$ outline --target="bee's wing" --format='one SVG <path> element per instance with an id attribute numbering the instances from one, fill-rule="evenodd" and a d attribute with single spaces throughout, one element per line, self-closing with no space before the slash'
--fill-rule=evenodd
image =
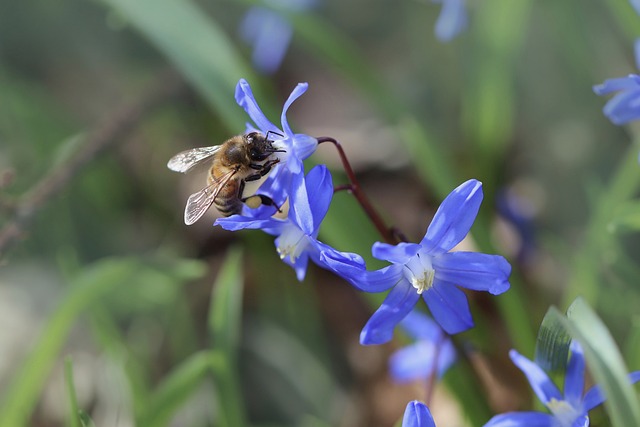
<path id="1" fill-rule="evenodd" d="M 221 145 L 217 145 L 215 146 L 195 148 L 178 153 L 169 160 L 167 167 L 173 171 L 185 173 L 193 167 L 212 156 L 220 149 Z"/>
<path id="2" fill-rule="evenodd" d="M 191 225 L 201 218 L 215 200 L 221 190 L 230 180 L 234 176 L 236 172 L 234 169 L 219 178 L 212 184 L 193 194 L 189 197 L 185 208 L 184 221 L 186 225 Z"/>

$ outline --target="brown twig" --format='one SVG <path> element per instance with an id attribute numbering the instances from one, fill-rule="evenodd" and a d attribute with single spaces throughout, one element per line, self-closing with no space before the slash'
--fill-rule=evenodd
<path id="1" fill-rule="evenodd" d="M 341 145 L 336 139 L 329 137 L 318 137 L 317 139 L 319 144 L 326 142 L 331 142 L 336 147 L 342 162 L 345 171 L 350 182 L 350 186 L 341 186 L 337 187 L 337 191 L 346 190 L 350 192 L 354 196 L 385 241 L 391 244 L 398 243 L 397 235 L 394 230 L 386 225 L 381 217 L 370 202 L 362 190 L 351 166 Z"/>
<path id="2" fill-rule="evenodd" d="M 135 102 L 120 106 L 91 132 L 86 136 L 86 142 L 66 162 L 53 169 L 16 201 L 13 213 L 0 231 L 0 256 L 23 235 L 25 230 L 39 210 L 63 188 L 90 162 L 102 151 L 124 139 L 136 128 L 138 124 L 158 107 L 170 99 L 175 98 L 182 90 L 184 86 L 182 81 L 172 73 L 159 78 L 152 88 Z"/>

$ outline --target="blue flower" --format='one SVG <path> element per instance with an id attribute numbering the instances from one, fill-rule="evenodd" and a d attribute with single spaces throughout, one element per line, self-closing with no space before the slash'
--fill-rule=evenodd
<path id="1" fill-rule="evenodd" d="M 466 296 L 457 286 L 469 289 L 487 291 L 495 295 L 505 292 L 509 287 L 508 278 L 512 268 L 502 256 L 468 252 L 450 252 L 468 233 L 478 212 L 482 199 L 482 184 L 476 180 L 468 180 L 447 196 L 437 211 L 421 243 L 401 243 L 393 245 L 378 242 L 373 245 L 372 254 L 376 258 L 393 263 L 378 271 L 362 271 L 357 262 L 346 263 L 335 259 L 334 269 L 357 288 L 367 292 L 380 292 L 392 288 L 380 307 L 372 316 L 363 329 L 360 338 L 361 344 L 380 344 L 389 341 L 392 337 L 394 328 L 411 310 L 420 298 L 424 299 L 434 318 L 447 333 L 454 334 L 471 328 L 473 324 Z"/>
<path id="2" fill-rule="evenodd" d="M 571 352 L 565 376 L 564 389 L 564 397 L 545 372 L 537 365 L 514 350 L 510 351 L 510 356 L 515 365 L 525 374 L 533 390 L 542 403 L 547 407 L 551 414 L 533 411 L 529 412 L 510 412 L 493 417 L 484 427 L 587 427 L 589 423 L 588 412 L 604 402 L 605 398 L 600 386 L 594 386 L 583 395 L 585 362 L 582 350 L 578 342 L 574 341 L 571 345 Z M 640 378 L 640 370 L 629 374 L 630 382 L 637 382 Z"/>
<path id="3" fill-rule="evenodd" d="M 409 402 L 405 410 L 402 423 L 402 427 L 435 427 L 435 423 L 429 410 L 425 404 L 419 401 L 414 400 L 414 401 Z"/>
<path id="4" fill-rule="evenodd" d="M 291 195 L 291 201 L 287 219 L 281 219 L 270 217 L 265 219 L 241 215 L 234 215 L 230 217 L 217 219 L 215 224 L 232 231 L 243 229 L 260 229 L 272 235 L 278 236 L 275 241 L 276 248 L 281 259 L 295 269 L 298 280 L 304 279 L 309 259 L 325 269 L 333 270 L 332 265 L 338 262 L 357 265 L 364 269 L 364 264 L 358 255 L 340 252 L 317 240 L 320 225 L 328 210 L 333 194 L 333 185 L 331 176 L 327 168 L 323 164 L 313 168 L 304 179 L 303 174 L 293 175 L 294 187 L 298 190 Z M 321 260 L 321 254 L 327 254 L 329 261 Z"/>
<path id="5" fill-rule="evenodd" d="M 602 84 L 593 86 L 594 92 L 598 95 L 605 95 L 614 92 L 618 92 L 615 96 L 606 103 L 603 109 L 603 113 L 616 125 L 622 125 L 636 119 L 640 118 L 640 75 L 636 74 L 630 74 L 626 77 L 607 79 Z M 636 66 L 640 69 L 640 38 L 635 43 L 635 48 Z"/>
<path id="6" fill-rule="evenodd" d="M 639 15 L 640 13 L 640 0 L 630 0 L 630 2 L 632 6 Z"/>
<path id="7" fill-rule="evenodd" d="M 245 42 L 253 46 L 252 61 L 258 70 L 264 73 L 271 74 L 279 68 L 282 62 L 291 41 L 293 30 L 288 20 L 275 10 L 259 6 L 253 6 L 246 14 L 240 26 L 240 33 Z M 297 12 L 308 10 L 316 4 L 316 0 L 271 0 L 270 3 L 277 8 Z"/>
<path id="8" fill-rule="evenodd" d="M 436 36 L 440 41 L 447 42 L 454 38 L 466 28 L 468 20 L 465 7 L 465 0 L 431 0 L 436 3 L 442 3 L 442 9 L 435 26 L 435 32 Z"/>
<path id="9" fill-rule="evenodd" d="M 254 123 L 247 123 L 247 132 L 259 130 L 264 134 L 269 134 L 269 138 L 275 147 L 284 152 L 274 153 L 280 160 L 269 174 L 266 180 L 260 187 L 260 193 L 272 198 L 277 205 L 281 206 L 292 192 L 298 191 L 290 186 L 295 182 L 302 183 L 302 179 L 294 180 L 293 176 L 301 176 L 305 173 L 302 161 L 311 155 L 316 150 L 318 143 L 317 139 L 307 135 L 293 133 L 288 123 L 286 116 L 288 109 L 295 100 L 307 91 L 308 83 L 299 83 L 284 104 L 281 116 L 281 130 L 268 120 L 259 107 L 249 85 L 246 80 L 242 79 L 237 83 L 235 97 L 236 101 L 247 113 Z"/>
<path id="10" fill-rule="evenodd" d="M 426 315 L 415 310 L 410 313 L 400 322 L 400 326 L 412 337 L 417 341 L 412 344 L 402 348 L 391 355 L 389 362 L 391 375 L 396 381 L 403 382 L 428 379 L 435 371 L 440 378 L 456 359 L 455 350 L 451 341 L 438 325 Z M 433 369 L 436 362 L 437 369 Z"/>

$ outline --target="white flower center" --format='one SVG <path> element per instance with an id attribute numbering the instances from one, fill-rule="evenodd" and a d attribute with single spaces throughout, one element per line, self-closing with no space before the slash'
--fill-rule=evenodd
<path id="1" fill-rule="evenodd" d="M 274 141 L 273 141 L 272 145 L 275 149 L 280 150 L 284 150 L 277 152 L 273 153 L 273 156 L 277 157 L 280 161 L 280 163 L 286 163 L 288 159 L 289 155 L 289 151 L 288 146 L 285 141 L 285 139 L 278 139 Z"/>
<path id="2" fill-rule="evenodd" d="M 580 414 L 579 411 L 566 401 L 552 398 L 548 403 L 547 406 L 552 413 L 559 422 L 562 427 L 570 427 Z"/>
<path id="3" fill-rule="evenodd" d="M 309 242 L 306 235 L 298 227 L 293 224 L 289 223 L 284 228 L 278 240 L 277 251 L 281 259 L 289 257 L 291 262 L 294 264 L 297 258 L 304 250 L 308 246 Z"/>
<path id="4" fill-rule="evenodd" d="M 412 285 L 416 289 L 418 294 L 421 294 L 433 286 L 435 271 L 432 266 L 431 257 L 424 254 L 417 254 L 410 259 L 404 266 L 403 273 L 405 277 Z"/>

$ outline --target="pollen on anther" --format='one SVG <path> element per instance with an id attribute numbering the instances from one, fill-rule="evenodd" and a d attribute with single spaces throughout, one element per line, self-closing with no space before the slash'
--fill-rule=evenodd
<path id="1" fill-rule="evenodd" d="M 416 289 L 418 294 L 422 294 L 424 291 L 429 289 L 433 284 L 435 274 L 435 270 L 431 269 L 426 269 L 428 270 L 423 270 L 423 273 L 421 277 L 414 276 L 412 279 L 412 286 Z"/>

